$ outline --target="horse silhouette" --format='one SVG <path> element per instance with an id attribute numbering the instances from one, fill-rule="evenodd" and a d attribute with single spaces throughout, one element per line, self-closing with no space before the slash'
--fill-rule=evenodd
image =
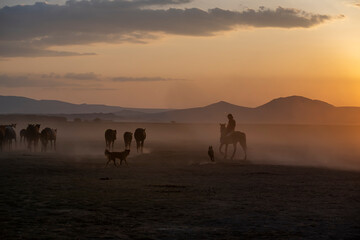
<path id="1" fill-rule="evenodd" d="M 116 140 L 116 136 L 117 132 L 116 130 L 108 129 L 105 132 L 105 136 L 106 148 L 110 150 L 110 146 L 113 150 L 114 148 L 114 141 Z"/>
<path id="2" fill-rule="evenodd" d="M 137 151 L 138 153 L 140 148 L 141 153 L 143 153 L 143 149 L 144 141 L 146 138 L 146 134 L 145 129 L 141 128 L 137 128 L 135 131 L 134 136 L 136 141 L 137 147 Z"/>
<path id="3" fill-rule="evenodd" d="M 0 149 L 2 152 L 2 148 L 4 144 L 7 144 L 9 151 L 12 147 L 12 140 L 15 140 L 15 145 L 16 143 L 16 133 L 14 129 L 16 126 L 16 124 L 11 124 L 9 125 L 0 125 Z"/>
<path id="4" fill-rule="evenodd" d="M 40 134 L 40 138 L 42 145 L 41 151 L 44 152 L 42 151 L 46 152 L 47 150 L 47 146 L 49 141 L 51 144 L 51 149 L 52 147 L 55 151 L 56 149 L 56 145 L 57 129 L 53 129 L 46 127 L 48 128 L 43 129 Z"/>
<path id="5" fill-rule="evenodd" d="M 20 143 L 25 143 L 26 141 L 26 129 L 22 129 L 20 132 Z"/>
<path id="6" fill-rule="evenodd" d="M 245 153 L 244 160 L 248 159 L 247 158 L 247 152 L 246 135 L 245 133 L 238 131 L 236 131 L 228 135 L 227 131 L 226 126 L 225 124 L 220 124 L 220 131 L 221 135 L 220 140 L 220 145 L 219 150 L 221 154 L 224 154 L 224 159 L 228 158 L 227 157 L 227 149 L 229 144 L 233 144 L 233 149 L 234 147 L 233 153 L 231 157 L 231 161 L 233 159 L 236 152 L 237 147 L 237 143 L 241 143 L 240 144 Z M 225 144 L 225 155 L 222 151 L 222 148 Z"/>
<path id="7" fill-rule="evenodd" d="M 28 124 L 27 128 L 26 129 L 26 137 L 28 145 L 28 148 L 31 152 L 31 148 L 32 142 L 34 146 L 34 150 L 35 152 L 40 138 L 40 124 Z"/>
<path id="8" fill-rule="evenodd" d="M 0 125 L 0 151 L 2 151 L 3 144 L 5 137 L 5 127 L 4 125 Z"/>
<path id="9" fill-rule="evenodd" d="M 129 149 L 131 148 L 131 144 L 133 135 L 131 132 L 125 132 L 123 135 L 125 145 L 125 149 Z"/>
<path id="10" fill-rule="evenodd" d="M 14 129 L 15 127 L 16 129 L 16 124 L 12 124 L 10 125 L 6 125 L 5 128 L 5 134 L 4 138 L 5 142 L 8 146 L 8 149 L 11 150 L 12 148 L 12 142 L 14 139 L 15 143 L 15 148 L 17 143 L 16 137 L 16 133 Z"/>

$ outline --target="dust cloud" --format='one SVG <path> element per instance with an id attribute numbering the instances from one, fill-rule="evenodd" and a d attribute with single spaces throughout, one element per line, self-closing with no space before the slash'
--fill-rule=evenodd
<path id="1" fill-rule="evenodd" d="M 118 130 L 114 151 L 124 151 L 123 133 L 127 131 L 134 132 L 137 127 L 146 128 L 147 137 L 145 141 L 144 152 L 149 160 L 155 164 L 158 161 L 175 162 L 179 164 L 202 163 L 207 160 L 207 150 L 210 145 L 214 147 L 216 161 L 228 163 L 229 160 L 224 161 L 218 150 L 220 132 L 218 124 L 192 124 L 170 123 L 126 123 L 104 122 L 74 122 L 50 123 L 41 123 L 41 129 L 49 127 L 58 129 L 57 142 L 57 151 L 44 154 L 58 154 L 85 157 L 99 157 L 103 158 L 105 146 L 104 133 L 107 128 Z M 309 125 L 262 125 L 238 124 L 237 129 L 247 134 L 248 156 L 247 163 L 254 164 L 280 165 L 308 166 L 360 171 L 360 126 L 331 126 Z M 243 151 L 239 145 L 233 162 L 240 163 L 244 155 Z M 133 138 L 130 157 L 135 157 L 139 155 L 136 151 L 136 144 Z M 18 143 L 17 151 L 26 151 L 26 147 Z M 18 132 L 27 125 L 19 124 L 17 128 Z M 231 155 L 233 148 L 229 146 L 227 155 Z M 39 144 L 36 154 L 41 154 Z"/>

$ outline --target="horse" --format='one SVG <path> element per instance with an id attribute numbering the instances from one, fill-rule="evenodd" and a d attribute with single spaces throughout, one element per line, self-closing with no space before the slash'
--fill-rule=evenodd
<path id="1" fill-rule="evenodd" d="M 44 128 L 40 133 L 41 148 L 41 152 L 46 152 L 48 143 L 48 133 Z"/>
<path id="2" fill-rule="evenodd" d="M 5 128 L 5 134 L 4 139 L 5 141 L 8 145 L 9 151 L 12 147 L 12 140 L 16 141 L 15 142 L 15 147 L 17 143 L 16 138 L 16 133 L 14 129 L 15 127 L 16 129 L 16 124 L 12 124 L 10 125 L 6 125 Z"/>
<path id="3" fill-rule="evenodd" d="M 131 132 L 125 132 L 123 135 L 125 145 L 125 149 L 129 149 L 131 148 L 131 144 L 133 135 Z"/>
<path id="4" fill-rule="evenodd" d="M 243 161 L 247 159 L 247 152 L 246 135 L 245 133 L 238 131 L 236 131 L 228 135 L 227 131 L 226 126 L 225 124 L 220 124 L 220 131 L 221 135 L 220 140 L 220 145 L 219 150 L 221 154 L 224 154 L 222 151 L 222 148 L 225 144 L 225 151 L 224 159 L 228 158 L 227 157 L 227 149 L 229 144 L 233 144 L 233 145 L 234 150 L 230 160 L 233 160 L 237 147 L 237 143 L 241 143 L 240 144 L 245 154 Z"/>
<path id="5" fill-rule="evenodd" d="M 0 125 L 0 148 L 1 148 L 0 150 L 2 150 L 2 147 L 4 143 L 8 144 L 9 151 L 11 149 L 12 145 L 12 140 L 14 139 L 16 145 L 16 133 L 14 129 L 16 126 L 16 124 L 12 124 L 8 125 Z"/>
<path id="6" fill-rule="evenodd" d="M 40 124 L 28 124 L 27 128 L 26 129 L 26 137 L 28 145 L 28 148 L 31 152 L 31 145 L 33 142 L 34 146 L 34 150 L 35 152 L 40 138 L 40 131 L 39 133 L 40 128 Z"/>
<path id="7" fill-rule="evenodd" d="M 116 136 L 117 132 L 116 130 L 108 129 L 105 132 L 105 136 L 106 148 L 110 150 L 110 148 L 111 146 L 113 150 L 114 148 L 114 141 L 116 140 Z"/>
<path id="8" fill-rule="evenodd" d="M 5 126 L 1 126 L 0 124 L 0 153 L 2 150 L 2 148 L 5 136 Z"/>
<path id="9" fill-rule="evenodd" d="M 53 129 L 46 127 L 48 128 L 43 129 L 40 134 L 41 144 L 42 142 L 42 147 L 41 151 L 47 151 L 47 145 L 50 140 L 51 146 L 55 151 L 56 149 L 56 143 L 57 129 Z"/>
<path id="10" fill-rule="evenodd" d="M 134 133 L 135 140 L 136 140 L 137 147 L 137 151 L 138 153 L 140 148 L 141 153 L 143 153 L 143 149 L 144 141 L 146 138 L 146 134 L 145 129 L 141 128 L 137 128 Z"/>
<path id="11" fill-rule="evenodd" d="M 26 141 L 26 129 L 22 129 L 20 132 L 20 143 L 23 143 L 21 142 L 25 143 Z"/>

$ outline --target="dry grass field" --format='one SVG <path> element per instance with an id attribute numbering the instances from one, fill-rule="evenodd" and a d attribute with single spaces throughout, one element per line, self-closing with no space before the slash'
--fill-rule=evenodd
<path id="1" fill-rule="evenodd" d="M 58 127 L 58 150 L 45 153 L 27 151 L 24 146 L 18 144 L 17 150 L 0 152 L 0 239 L 7 239 L 359 239 L 360 232 L 360 126 L 296 126 L 274 125 L 246 125 L 237 127 L 248 134 L 249 161 L 241 161 L 242 153 L 240 148 L 234 161 L 224 160 L 216 151 L 216 163 L 210 163 L 207 154 L 207 147 L 212 144 L 217 151 L 219 132 L 218 125 L 115 123 L 63 123 L 59 125 L 48 123 L 41 126 Z M 122 133 L 129 130 L 133 132 L 138 127 L 146 127 L 147 135 L 144 154 L 137 153 L 133 142 L 127 166 L 105 166 L 106 160 L 103 153 L 105 148 L 104 131 L 108 128 L 117 129 L 119 135 L 114 147 L 119 151 L 124 148 Z"/>

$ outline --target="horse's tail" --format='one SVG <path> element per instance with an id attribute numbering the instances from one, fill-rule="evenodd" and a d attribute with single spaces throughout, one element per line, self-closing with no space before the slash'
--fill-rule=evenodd
<path id="1" fill-rule="evenodd" d="M 242 132 L 240 132 L 238 139 L 238 141 L 245 152 L 246 150 L 247 152 L 247 143 L 246 134 Z"/>

